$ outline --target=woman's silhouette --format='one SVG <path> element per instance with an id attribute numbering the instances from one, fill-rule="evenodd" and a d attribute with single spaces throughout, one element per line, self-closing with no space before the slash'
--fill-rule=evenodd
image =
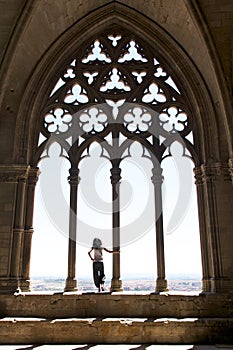
<path id="1" fill-rule="evenodd" d="M 95 285 L 98 289 L 99 292 L 104 290 L 105 276 L 104 272 L 103 255 L 103 250 L 104 250 L 109 253 L 119 253 L 119 251 L 116 251 L 110 250 L 102 246 L 102 240 L 98 238 L 94 238 L 93 241 L 92 248 L 88 253 L 89 256 L 93 262 L 93 276 Z M 94 256 L 93 258 L 91 254 L 93 250 L 94 252 Z"/>

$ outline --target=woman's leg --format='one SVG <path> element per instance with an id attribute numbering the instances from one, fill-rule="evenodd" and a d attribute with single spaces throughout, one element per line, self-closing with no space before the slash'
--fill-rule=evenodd
<path id="1" fill-rule="evenodd" d="M 93 262 L 93 277 L 95 286 L 99 289 L 100 288 L 100 284 L 99 275 L 100 275 L 99 268 L 99 263 L 97 262 Z"/>
<path id="2" fill-rule="evenodd" d="M 95 285 L 98 289 L 99 292 L 101 288 L 103 290 L 104 290 L 105 276 L 104 271 L 104 267 L 103 262 L 94 262 L 93 265 L 93 276 Z"/>
<path id="3" fill-rule="evenodd" d="M 104 290 L 104 285 L 106 277 L 105 279 L 104 269 L 104 265 L 103 262 L 101 262 L 100 271 L 100 281 L 101 289 Z"/>

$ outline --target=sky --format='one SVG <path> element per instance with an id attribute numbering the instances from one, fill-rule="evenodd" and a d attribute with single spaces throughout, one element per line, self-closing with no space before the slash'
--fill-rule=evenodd
<path id="1" fill-rule="evenodd" d="M 131 157 L 125 158 L 121 165 L 122 170 L 120 190 L 121 206 L 121 279 L 138 275 L 149 276 L 156 279 L 156 245 L 154 195 L 154 189 L 151 179 L 151 160 L 141 157 L 142 151 L 141 146 L 135 142 L 130 151 Z M 197 207 L 196 191 L 194 183 L 193 164 L 191 160 L 181 156 L 183 150 L 177 143 L 172 150 L 173 157 L 166 158 L 162 163 L 164 181 L 162 186 L 163 198 L 164 239 L 166 275 L 168 279 L 176 275 L 194 275 L 201 276 L 201 259 Z M 36 188 L 34 218 L 34 231 L 32 243 L 31 268 L 31 274 L 32 278 L 39 276 L 67 277 L 69 214 L 69 185 L 67 181 L 69 165 L 67 160 L 59 156 L 60 152 L 59 146 L 54 144 L 50 149 L 50 158 L 43 159 L 40 163 L 41 174 Z M 76 266 L 77 278 L 92 278 L 92 263 L 88 255 L 94 237 L 101 237 L 103 245 L 111 249 L 112 244 L 111 217 L 111 197 L 110 166 L 108 161 L 100 156 L 100 147 L 94 143 L 90 152 L 91 156 L 82 160 L 80 168 L 80 181 L 78 193 L 77 248 Z M 108 279 L 112 278 L 112 255 L 106 252 L 104 254 L 105 272 Z"/>

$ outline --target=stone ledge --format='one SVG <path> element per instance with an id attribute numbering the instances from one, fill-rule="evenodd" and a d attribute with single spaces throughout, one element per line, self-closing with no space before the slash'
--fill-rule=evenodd
<path id="1" fill-rule="evenodd" d="M 83 344 L 87 343 L 100 344 L 115 344 L 120 343 L 135 344 L 139 343 L 156 344 L 186 344 L 190 343 L 195 344 L 210 344 L 223 343 L 228 344 L 232 343 L 233 339 L 232 328 L 233 330 L 233 318 L 177 319 L 172 319 L 166 318 L 160 319 L 108 318 L 104 319 L 92 318 L 45 319 L 41 318 L 3 318 L 0 322 L 0 344 L 70 344 L 78 343 Z"/>
<path id="2" fill-rule="evenodd" d="M 65 293 L 43 294 L 23 293 L 12 295 L 0 295 L 0 317 L 37 317 L 42 318 L 85 317 L 124 317 L 155 318 L 170 317 L 181 318 L 226 317 L 233 317 L 233 294 L 202 294 L 194 296 L 188 295 L 173 295 L 149 293 L 131 294 L 125 293 L 82 293 Z"/>

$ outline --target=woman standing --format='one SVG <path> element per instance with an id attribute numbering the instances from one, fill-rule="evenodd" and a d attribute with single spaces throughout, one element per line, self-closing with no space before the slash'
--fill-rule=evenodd
<path id="1" fill-rule="evenodd" d="M 106 248 L 102 246 L 102 240 L 98 238 L 94 238 L 92 246 L 92 248 L 88 253 L 89 256 L 93 262 L 93 276 L 95 285 L 98 289 L 99 292 L 104 290 L 105 276 L 104 272 L 103 255 L 103 250 L 104 250 L 109 253 L 119 253 L 119 251 L 113 251 Z M 91 254 L 93 250 L 94 252 L 94 256 L 93 258 Z"/>

